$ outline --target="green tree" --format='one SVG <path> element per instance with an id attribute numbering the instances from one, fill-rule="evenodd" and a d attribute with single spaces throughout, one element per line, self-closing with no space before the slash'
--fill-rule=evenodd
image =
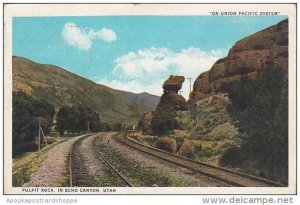
<path id="1" fill-rule="evenodd" d="M 65 106 L 60 108 L 56 116 L 57 126 L 58 131 L 62 134 L 66 131 L 69 133 L 78 133 L 83 132 L 87 130 L 87 125 L 89 122 L 90 130 L 94 131 L 97 127 L 98 126 L 97 124 L 99 120 L 99 118 L 98 114 L 91 109 L 80 105 L 78 106 Z"/>
<path id="2" fill-rule="evenodd" d="M 257 80 L 253 81 L 244 80 L 239 83 L 232 85 L 229 95 L 232 102 L 231 111 L 238 121 L 238 126 L 240 130 L 246 133 L 248 137 L 245 138 L 241 149 L 242 155 L 239 156 L 247 160 L 252 160 L 256 162 L 258 166 L 267 172 L 267 175 L 272 178 L 279 178 L 285 182 L 287 181 L 288 167 L 288 80 L 281 68 L 275 68 L 272 67 L 262 70 Z"/>
<path id="3" fill-rule="evenodd" d="M 54 107 L 52 105 L 45 101 L 34 98 L 21 91 L 13 91 L 12 110 L 12 131 L 13 151 L 21 151 L 23 150 L 15 150 L 16 147 L 22 147 L 23 142 L 33 142 L 38 132 L 38 118 L 40 117 L 44 119 L 42 125 L 43 130 L 46 135 L 50 130 L 51 125 L 52 127 L 53 118 L 55 111 Z"/>
<path id="4" fill-rule="evenodd" d="M 137 130 L 142 130 L 143 126 L 143 122 L 140 118 L 138 121 Z"/>
<path id="5" fill-rule="evenodd" d="M 57 131 L 62 135 L 63 135 L 65 131 L 69 131 L 69 120 L 68 118 L 69 114 L 70 110 L 69 112 L 69 107 L 61 107 L 57 113 L 56 115 L 56 119 Z"/>
<path id="6" fill-rule="evenodd" d="M 162 109 L 157 109 L 154 113 L 152 121 L 152 127 L 154 134 L 162 135 L 167 133 L 172 130 L 177 128 L 178 127 L 177 122 L 175 119 L 175 114 L 173 110 L 166 108 L 160 108 Z"/>

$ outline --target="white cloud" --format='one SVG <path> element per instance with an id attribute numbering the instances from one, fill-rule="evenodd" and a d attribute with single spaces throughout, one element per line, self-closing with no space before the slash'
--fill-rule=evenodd
<path id="1" fill-rule="evenodd" d="M 114 88 L 138 93 L 141 92 L 147 92 L 158 95 L 162 95 L 162 83 L 171 75 L 183 75 L 185 78 L 192 77 L 194 81 L 200 73 L 210 69 L 214 62 L 226 55 L 224 50 L 219 50 L 204 51 L 199 48 L 191 47 L 182 50 L 178 52 L 173 52 L 166 48 L 160 48 L 150 47 L 152 48 L 142 49 L 135 52 L 130 52 L 115 59 L 115 66 L 113 69 L 113 80 L 106 79 L 100 79 L 99 83 L 105 84 Z M 184 91 L 183 96 L 188 99 L 189 91 L 189 83 L 186 79 L 182 89 Z"/>
<path id="2" fill-rule="evenodd" d="M 114 31 L 111 30 L 106 28 L 102 28 L 101 30 L 97 31 L 87 27 L 83 27 L 79 26 L 72 22 L 70 22 L 65 24 L 62 32 L 62 36 L 65 41 L 70 45 L 82 50 L 88 51 L 92 46 L 93 45 L 93 41 L 98 39 L 107 42 L 112 42 L 117 40 L 117 37 Z"/>
<path id="3" fill-rule="evenodd" d="M 102 29 L 98 32 L 98 37 L 104 41 L 111 42 L 116 40 L 117 38 L 116 34 L 111 30 L 109 29 L 104 28 Z"/>
<path id="4" fill-rule="evenodd" d="M 85 30 L 78 27 L 73 23 L 69 23 L 65 24 L 62 34 L 63 38 L 68 44 L 78 48 L 82 50 L 88 50 L 91 48 L 92 44 L 92 42 Z"/>

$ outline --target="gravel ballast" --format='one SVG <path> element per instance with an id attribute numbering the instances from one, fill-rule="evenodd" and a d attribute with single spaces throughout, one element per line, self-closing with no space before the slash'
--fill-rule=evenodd
<path id="1" fill-rule="evenodd" d="M 48 187 L 63 186 L 68 178 L 68 171 L 69 155 L 73 145 L 77 140 L 84 136 L 78 136 L 66 141 L 59 144 L 53 148 L 48 151 L 46 159 L 42 163 L 39 169 L 30 176 L 30 181 L 22 185 L 25 187 Z"/>

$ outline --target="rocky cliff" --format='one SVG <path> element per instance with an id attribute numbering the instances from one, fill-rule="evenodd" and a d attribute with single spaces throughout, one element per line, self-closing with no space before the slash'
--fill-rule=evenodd
<path id="1" fill-rule="evenodd" d="M 161 95 L 160 101 L 155 111 L 152 112 L 148 112 L 143 115 L 142 122 L 143 133 L 146 134 L 153 134 L 153 128 L 152 123 L 154 117 L 159 118 L 158 116 L 166 112 L 171 112 L 181 110 L 186 110 L 187 108 L 187 103 L 184 97 L 178 94 L 178 92 L 182 87 L 182 85 L 185 80 L 186 79 L 182 76 L 175 76 L 171 75 L 164 83 L 162 87 L 164 91 L 162 97 Z"/>
<path id="2" fill-rule="evenodd" d="M 210 70 L 201 74 L 196 80 L 193 87 L 193 90 L 190 95 L 190 101 L 194 102 L 215 93 L 223 93 L 228 91 L 228 85 L 233 82 L 243 79 L 256 79 L 262 69 L 270 66 L 279 67 L 287 74 L 288 70 L 288 18 L 275 25 L 265 29 L 241 40 L 236 43 L 230 50 L 227 57 L 219 60 L 214 64 Z"/>
<path id="3" fill-rule="evenodd" d="M 159 103 L 157 107 L 157 109 L 159 109 L 163 107 L 172 107 L 173 110 L 183 110 L 187 109 L 187 103 L 184 97 L 178 94 L 178 92 L 182 87 L 182 85 L 185 80 L 186 79 L 182 76 L 175 76 L 171 75 L 164 83 L 163 86 L 164 92 Z"/>
<path id="4" fill-rule="evenodd" d="M 153 115 L 154 111 L 150 111 L 145 113 L 144 112 L 142 119 L 142 130 L 143 134 L 151 135 L 153 132 L 152 127 L 152 123 Z"/>

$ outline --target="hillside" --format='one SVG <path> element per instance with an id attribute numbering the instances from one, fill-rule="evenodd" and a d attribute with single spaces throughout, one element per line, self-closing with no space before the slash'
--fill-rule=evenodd
<path id="1" fill-rule="evenodd" d="M 147 106 L 148 107 L 153 108 L 151 109 L 155 110 L 159 102 L 160 98 L 159 96 L 153 95 L 146 92 L 135 94 L 137 93 L 128 92 L 119 90 L 115 90 L 118 92 L 122 95 L 125 96 L 134 101 L 139 102 Z"/>
<path id="2" fill-rule="evenodd" d="M 106 86 L 98 84 L 53 65 L 39 64 L 24 58 L 14 56 L 12 64 L 13 66 L 13 91 L 23 91 L 35 98 L 46 100 L 56 108 L 66 105 L 77 105 L 81 104 L 95 110 L 99 114 L 102 121 L 117 122 L 125 121 L 128 122 L 136 122 L 141 117 L 143 113 L 151 110 L 155 108 L 155 96 L 149 95 L 150 103 L 147 103 L 147 94 L 143 94 L 143 100 L 140 101 L 139 94 L 128 93 L 115 90 Z"/>
<path id="3" fill-rule="evenodd" d="M 171 76 L 163 85 L 164 93 L 156 110 L 145 114 L 142 120 L 143 124 L 143 135 L 138 139 L 148 144 L 180 155 L 209 163 L 228 167 L 232 169 L 287 184 L 288 174 L 288 85 L 288 19 L 238 41 L 230 50 L 228 56 L 217 61 L 209 71 L 200 74 L 194 84 L 187 106 L 185 101 L 179 98 L 178 92 L 185 78 L 181 76 Z"/>
<path id="4" fill-rule="evenodd" d="M 190 105 L 188 110 L 178 113 L 177 118 L 181 132 L 185 133 L 186 138 L 195 144 L 200 143 L 202 148 L 198 155 L 199 160 L 232 168 L 247 173 L 277 181 L 287 185 L 288 173 L 288 96 L 287 76 L 288 70 L 288 18 L 275 25 L 253 34 L 237 42 L 230 50 L 228 56 L 217 61 L 209 71 L 201 74 L 196 80 L 189 101 Z"/>

